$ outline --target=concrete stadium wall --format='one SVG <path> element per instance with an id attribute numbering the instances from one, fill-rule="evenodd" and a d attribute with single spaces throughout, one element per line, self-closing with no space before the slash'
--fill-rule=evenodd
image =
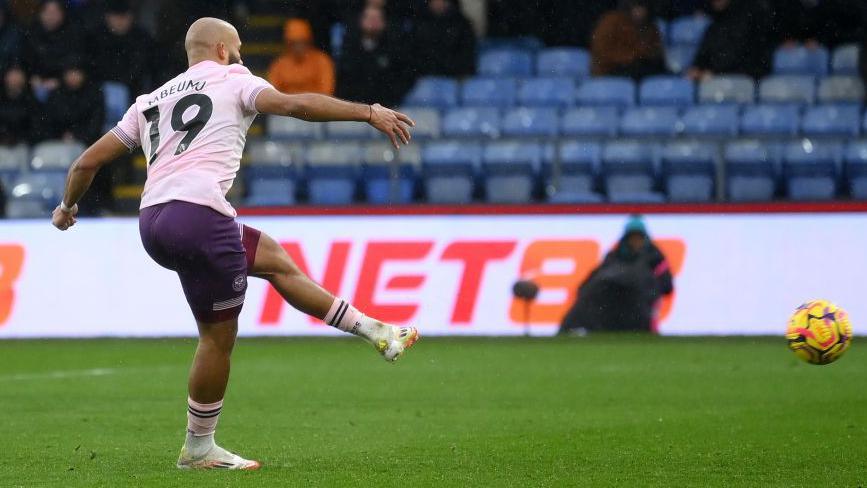
<path id="1" fill-rule="evenodd" d="M 272 234 L 314 278 L 372 315 L 393 322 L 418 324 L 426 335 L 515 335 L 524 333 L 524 308 L 510 297 L 511 286 L 520 276 L 533 276 L 543 291 L 530 313 L 530 333 L 549 336 L 574 298 L 575 288 L 618 239 L 629 212 L 642 209 L 611 208 L 581 214 L 573 207 L 493 207 L 419 208 L 414 211 L 372 210 L 368 215 L 314 215 L 320 212 L 295 208 L 295 215 L 241 216 L 239 220 Z M 663 305 L 660 333 L 668 335 L 782 335 L 789 313 L 802 302 L 814 298 L 827 298 L 850 310 L 856 332 L 866 333 L 867 307 L 862 285 L 867 267 L 867 213 L 859 205 L 781 207 L 779 213 L 749 213 L 749 207 L 724 206 L 725 213 L 704 213 L 721 207 L 659 207 L 666 212 L 646 216 L 649 229 L 670 260 L 676 276 L 676 295 Z M 176 276 L 153 263 L 141 248 L 135 219 L 84 219 L 71 231 L 61 234 L 44 221 L 0 221 L 0 337 L 189 336 L 196 332 Z M 260 280 L 251 279 L 241 323 L 241 335 L 330 335 L 336 332 L 291 310 Z M 263 213 L 287 213 L 274 209 Z M 356 208 L 342 211 L 365 212 Z"/>

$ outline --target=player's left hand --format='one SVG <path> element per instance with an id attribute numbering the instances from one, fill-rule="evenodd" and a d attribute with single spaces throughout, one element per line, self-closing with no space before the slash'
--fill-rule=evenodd
<path id="1" fill-rule="evenodd" d="M 76 203 L 69 212 L 64 212 L 59 205 L 54 209 L 52 216 L 52 224 L 61 231 L 65 231 L 77 222 L 76 215 L 78 211 L 78 206 Z"/>
<path id="2" fill-rule="evenodd" d="M 379 104 L 373 104 L 371 107 L 371 113 L 369 123 L 373 127 L 387 135 L 396 149 L 400 148 L 400 141 L 404 144 L 408 144 L 411 138 L 409 127 L 415 127 L 415 122 L 406 115 L 402 113 L 386 108 Z"/>

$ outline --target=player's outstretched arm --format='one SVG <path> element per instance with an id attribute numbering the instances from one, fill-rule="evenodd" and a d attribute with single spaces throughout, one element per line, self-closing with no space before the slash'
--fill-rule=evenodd
<path id="1" fill-rule="evenodd" d="M 78 210 L 77 203 L 90 186 L 96 174 L 101 167 L 128 152 L 128 148 L 113 133 L 107 133 L 82 153 L 70 167 L 67 178 L 65 194 L 61 202 L 54 211 L 52 217 L 52 224 L 60 230 L 66 230 L 76 223 L 76 215 Z"/>
<path id="2" fill-rule="evenodd" d="M 379 104 L 368 105 L 350 102 L 325 95 L 309 93 L 288 95 L 279 92 L 272 88 L 267 88 L 259 93 L 255 102 L 257 111 L 261 113 L 294 117 L 300 119 L 313 122 L 342 121 L 351 121 L 366 122 L 389 137 L 395 148 L 399 148 L 399 141 L 408 144 L 411 137 L 409 128 L 416 124 L 405 114 L 384 107 Z"/>

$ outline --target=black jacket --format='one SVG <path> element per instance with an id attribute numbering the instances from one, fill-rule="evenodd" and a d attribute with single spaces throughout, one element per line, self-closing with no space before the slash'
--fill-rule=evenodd
<path id="1" fill-rule="evenodd" d="M 21 60 L 25 65 L 30 74 L 46 78 L 60 78 L 64 69 L 70 61 L 83 54 L 83 37 L 80 30 L 73 24 L 67 22 L 57 30 L 49 32 L 44 30 L 40 24 L 36 23 L 26 32 L 24 42 Z"/>
<path id="2" fill-rule="evenodd" d="M 62 138 L 65 133 L 69 132 L 78 140 L 86 144 L 90 144 L 94 142 L 101 136 L 105 117 L 102 91 L 98 89 L 94 83 L 88 82 L 78 90 L 71 90 L 64 86 L 52 92 L 47 101 L 42 134 L 45 139 L 53 139 Z"/>
<path id="3" fill-rule="evenodd" d="M 103 25 L 88 37 L 87 44 L 92 78 L 98 82 L 113 81 L 119 82 L 129 86 L 132 98 L 152 88 L 153 69 L 154 43 L 150 35 L 138 26 L 134 26 L 129 32 L 123 35 L 116 35 Z"/>
<path id="4" fill-rule="evenodd" d="M 656 303 L 660 298 L 673 292 L 673 279 L 664 256 L 656 246 L 649 242 L 642 251 L 636 254 L 627 245 L 624 238 L 616 248 L 608 254 L 602 264 L 594 270 L 579 288 L 576 302 L 565 316 L 561 325 L 561 333 L 575 329 L 620 331 L 624 330 L 637 331 L 648 331 L 652 329 Z"/>
<path id="5" fill-rule="evenodd" d="M 424 15 L 415 26 L 414 39 L 412 52 L 415 59 L 415 74 L 419 76 L 434 75 L 457 77 L 469 76 L 475 73 L 476 57 L 476 37 L 470 22 L 460 11 L 458 7 L 454 7 L 449 13 L 441 17 L 437 17 L 429 13 Z"/>
<path id="6" fill-rule="evenodd" d="M 0 145 L 12 145 L 31 142 L 39 120 L 40 108 L 29 89 L 25 88 L 23 92 L 16 97 L 12 97 L 4 91 L 0 92 Z"/>
<path id="7" fill-rule="evenodd" d="M 372 49 L 366 49 L 358 32 L 350 32 L 345 41 L 337 72 L 337 95 L 342 98 L 365 103 L 380 103 L 387 106 L 394 106 L 402 100 L 412 81 L 408 66 L 406 52 L 395 31 L 387 31 Z"/>
<path id="8" fill-rule="evenodd" d="M 773 44 L 770 38 L 770 19 L 764 9 L 751 0 L 732 0 L 731 5 L 725 11 L 714 14 L 712 22 L 705 33 L 692 66 L 715 73 L 729 73 L 744 74 L 757 78 L 761 77 L 769 73 Z"/>
<path id="9" fill-rule="evenodd" d="M 13 22 L 9 8 L 4 3 L 0 2 L 0 72 L 4 71 L 9 67 L 17 62 L 20 62 L 21 36 L 21 32 Z"/>

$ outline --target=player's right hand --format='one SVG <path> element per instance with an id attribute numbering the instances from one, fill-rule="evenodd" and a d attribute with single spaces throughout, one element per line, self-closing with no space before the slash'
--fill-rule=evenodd
<path id="1" fill-rule="evenodd" d="M 76 203 L 70 212 L 64 212 L 59 205 L 54 209 L 52 216 L 52 224 L 61 231 L 65 231 L 77 222 L 76 215 L 78 211 L 78 207 Z"/>
<path id="2" fill-rule="evenodd" d="M 406 115 L 402 113 L 386 108 L 379 104 L 372 104 L 369 124 L 378 130 L 386 134 L 390 139 L 395 148 L 399 150 L 400 142 L 407 145 L 411 137 L 409 127 L 415 127 L 415 122 Z"/>

